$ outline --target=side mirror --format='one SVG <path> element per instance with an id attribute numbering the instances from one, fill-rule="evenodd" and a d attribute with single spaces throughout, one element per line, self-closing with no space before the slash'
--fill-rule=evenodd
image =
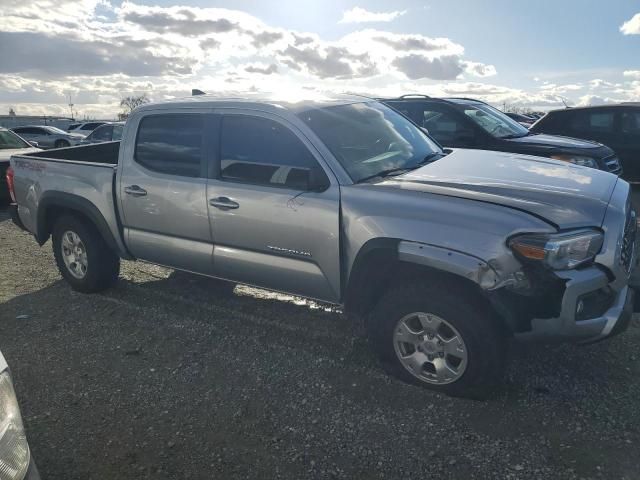
<path id="1" fill-rule="evenodd" d="M 321 167 L 317 166 L 312 168 L 308 171 L 308 191 L 315 192 L 322 192 L 328 189 L 330 185 L 329 179 L 324 171 Z"/>
<path id="2" fill-rule="evenodd" d="M 39 148 L 39 143 L 36 141 L 28 141 L 29 144 L 33 147 Z"/>

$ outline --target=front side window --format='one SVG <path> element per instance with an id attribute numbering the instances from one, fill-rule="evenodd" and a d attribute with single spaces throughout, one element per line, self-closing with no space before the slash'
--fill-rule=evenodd
<path id="1" fill-rule="evenodd" d="M 514 138 L 526 136 L 530 131 L 503 113 L 487 104 L 477 103 L 464 103 L 458 105 L 465 115 L 472 120 L 485 131 L 496 138 Z"/>
<path id="2" fill-rule="evenodd" d="M 152 171 L 173 175 L 189 177 L 197 177 L 201 176 L 203 132 L 203 115 L 189 114 L 167 114 L 165 115 L 151 115 L 142 119 L 139 126 L 136 141 L 134 158 L 136 162 Z"/>
<path id="3" fill-rule="evenodd" d="M 27 148 L 31 145 L 28 144 L 15 134 L 9 131 L 5 130 L 0 130 L 0 149 L 18 149 Z"/>
<path id="4" fill-rule="evenodd" d="M 309 183 L 311 170 L 317 167 L 317 162 L 309 150 L 291 130 L 279 123 L 265 118 L 242 115 L 228 115 L 222 118 L 220 154 L 221 164 L 220 177 L 225 180 L 302 190 L 307 190 Z"/>
<path id="5" fill-rule="evenodd" d="M 123 126 L 121 125 L 114 125 L 113 128 L 112 141 L 117 141 L 121 140 L 123 132 Z"/>
<path id="6" fill-rule="evenodd" d="M 421 163 L 442 152 L 440 147 L 415 125 L 393 109 L 376 102 L 366 102 L 317 108 L 304 111 L 297 114 L 322 141 L 346 170 L 355 183 L 376 175 L 395 170 L 416 168 Z"/>
<path id="7" fill-rule="evenodd" d="M 614 112 L 600 112 L 576 111 L 570 123 L 571 129 L 577 132 L 605 133 L 609 133 L 613 132 L 614 126 Z"/>
<path id="8" fill-rule="evenodd" d="M 448 112 L 444 112 L 427 108 L 422 111 L 421 125 L 428 130 L 431 135 L 439 142 L 443 145 L 447 146 L 458 141 L 462 138 L 473 138 L 473 131 L 469 129 L 452 114 Z"/>
<path id="9" fill-rule="evenodd" d="M 621 129 L 623 134 L 627 134 L 640 135 L 640 111 L 624 111 L 621 115 Z"/>
<path id="10" fill-rule="evenodd" d="M 110 141 L 112 136 L 113 126 L 103 126 L 97 128 L 90 134 L 88 138 L 92 140 L 101 141 Z"/>

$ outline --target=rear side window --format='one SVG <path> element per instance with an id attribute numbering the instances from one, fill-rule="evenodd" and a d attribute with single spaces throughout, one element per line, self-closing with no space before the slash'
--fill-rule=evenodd
<path id="1" fill-rule="evenodd" d="M 596 133 L 600 132 L 605 133 L 613 132 L 614 128 L 614 112 L 595 112 L 583 111 L 581 112 L 575 112 L 570 122 L 570 128 L 575 131 L 591 132 Z"/>
<path id="2" fill-rule="evenodd" d="M 274 121 L 264 118 L 241 115 L 230 115 L 223 117 L 221 135 L 221 178 L 225 180 L 303 190 L 307 189 L 311 169 L 316 166 L 317 162 L 305 145 L 289 129 Z"/>
<path id="3" fill-rule="evenodd" d="M 179 176 L 192 177 L 201 177 L 202 167 L 203 119 L 202 115 L 190 114 L 168 114 L 166 115 L 153 115 L 143 118 L 138 129 L 134 155 L 136 162 L 152 171 Z"/>

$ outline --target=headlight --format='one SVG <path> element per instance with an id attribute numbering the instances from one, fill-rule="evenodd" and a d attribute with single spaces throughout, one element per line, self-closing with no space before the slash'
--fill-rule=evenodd
<path id="1" fill-rule="evenodd" d="M 526 234 L 515 237 L 510 240 L 509 245 L 517 254 L 529 260 L 539 261 L 551 268 L 557 270 L 571 269 L 593 260 L 600 250 L 603 243 L 603 234 L 593 230 L 581 230 L 567 233 L 545 235 L 541 234 Z"/>
<path id="2" fill-rule="evenodd" d="M 586 156 L 574 155 L 552 155 L 550 158 L 567 162 L 586 167 L 594 168 L 598 168 L 597 162 L 594 158 Z"/>
<path id="3" fill-rule="evenodd" d="M 0 376 L 0 480 L 22 480 L 28 470 L 30 459 L 30 453 L 17 401 L 11 380 L 8 372 L 4 371 Z"/>

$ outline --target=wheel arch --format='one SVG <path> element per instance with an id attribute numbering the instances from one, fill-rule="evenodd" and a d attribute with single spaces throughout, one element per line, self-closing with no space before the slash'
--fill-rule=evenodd
<path id="1" fill-rule="evenodd" d="M 386 290 L 395 284 L 406 283 L 412 279 L 446 283 L 459 288 L 476 301 L 491 309 L 504 327 L 508 326 L 503 316 L 495 307 L 485 294 L 486 290 L 498 284 L 498 275 L 487 263 L 476 257 L 464 253 L 441 247 L 389 238 L 371 239 L 359 250 L 348 277 L 344 300 L 345 313 L 366 317 Z"/>
<path id="2" fill-rule="evenodd" d="M 117 244 L 105 220 L 97 207 L 88 200 L 77 195 L 64 192 L 45 192 L 40 199 L 37 212 L 37 227 L 35 236 L 39 245 L 43 245 L 49 238 L 52 232 L 55 220 L 64 214 L 69 214 L 79 216 L 94 226 L 110 248 L 117 252 L 118 248 Z"/>

